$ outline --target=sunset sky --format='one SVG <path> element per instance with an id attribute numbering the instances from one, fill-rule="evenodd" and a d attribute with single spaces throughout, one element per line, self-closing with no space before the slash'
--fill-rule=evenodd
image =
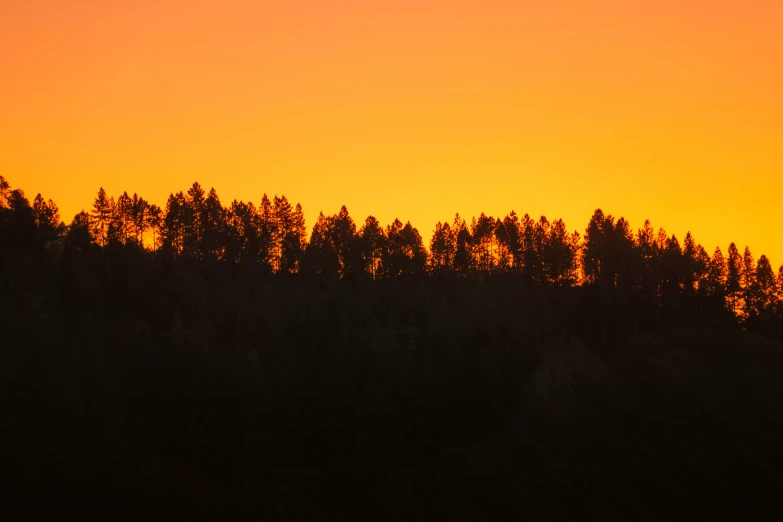
<path id="1" fill-rule="evenodd" d="M 259 202 L 262 194 L 284 194 L 304 207 L 309 227 L 320 210 L 335 214 L 344 203 L 359 225 L 371 213 L 385 225 L 396 217 L 413 222 L 427 242 L 437 221 L 486 213 L 500 217 L 510 211 L 565 219 L 569 229 L 583 232 L 595 207 L 630 220 L 635 230 L 646 218 L 681 238 L 689 228 L 709 252 L 732 241 L 769 256 L 777 268 L 783 254 L 783 2 L 702 0 L 361 0 L 1 0 L 0 5 L 0 173 L 31 197 L 40 192 L 57 202 L 67 223 L 78 210 L 89 208 L 100 185 L 115 196 L 127 189 L 163 206 L 170 191 L 186 190 L 193 181 L 216 188 L 225 206 L 234 198 Z"/>

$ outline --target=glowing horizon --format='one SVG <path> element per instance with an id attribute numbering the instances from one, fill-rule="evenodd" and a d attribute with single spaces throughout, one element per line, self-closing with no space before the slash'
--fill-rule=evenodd
<path id="1" fill-rule="evenodd" d="M 0 173 L 30 197 L 39 192 L 56 202 L 66 223 L 82 208 L 89 209 L 100 185 L 112 196 L 134 192 L 163 207 L 169 192 L 185 191 L 195 181 L 217 190 L 225 206 L 234 198 L 259 203 L 262 193 L 282 195 L 303 205 L 309 230 L 320 210 L 331 215 L 344 203 L 359 226 L 370 213 L 387 226 L 395 217 L 417 226 L 427 246 L 436 222 L 487 214 L 501 218 L 511 210 L 534 217 L 563 218 L 569 229 L 582 233 L 595 208 L 629 220 L 635 231 L 646 219 L 682 240 L 689 229 L 709 253 L 732 242 L 769 257 L 776 268 L 783 260 L 781 197 L 783 193 L 783 46 L 783 7 L 779 2 L 691 1 L 579 1 L 526 2 L 418 0 L 252 2 L 236 0 L 108 1 L 10 0 L 0 5 L 0 140 Z"/>

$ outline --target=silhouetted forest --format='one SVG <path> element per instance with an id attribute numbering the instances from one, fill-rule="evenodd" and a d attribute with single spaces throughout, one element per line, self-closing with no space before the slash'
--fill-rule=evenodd
<path id="1" fill-rule="evenodd" d="M 224 206 L 215 190 L 205 191 L 198 183 L 169 197 L 163 209 L 135 194 L 112 197 L 100 188 L 90 209 L 62 222 L 56 203 L 37 194 L 32 202 L 0 176 L 0 328 L 4 472 L 17 499 L 51 499 L 63 512 L 166 513 L 212 519 L 474 519 L 505 514 L 530 517 L 543 508 L 548 518 L 593 513 L 636 519 L 722 518 L 739 505 L 746 514 L 779 509 L 783 487 L 779 397 L 783 372 L 783 269 L 732 244 L 711 254 L 688 233 L 681 241 L 646 222 L 639 228 L 596 209 L 583 232 L 569 231 L 564 222 L 514 213 L 437 222 L 428 249 L 414 225 L 397 220 L 385 226 L 371 215 L 357 225 L 344 205 L 335 215 L 319 215 L 308 236 L 301 206 L 282 196 Z"/>

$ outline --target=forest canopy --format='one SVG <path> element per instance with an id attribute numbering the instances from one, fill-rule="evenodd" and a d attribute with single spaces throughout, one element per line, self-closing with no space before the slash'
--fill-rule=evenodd
<path id="1" fill-rule="evenodd" d="M 375 280 L 406 277 L 456 277 L 500 275 L 517 277 L 529 286 L 552 288 L 592 287 L 631 295 L 657 307 L 728 311 L 746 325 L 778 323 L 783 313 L 783 265 L 776 272 L 765 254 L 756 259 L 747 245 L 742 251 L 734 242 L 724 251 L 718 246 L 711 254 L 689 233 L 681 240 L 662 229 L 656 231 L 648 219 L 635 231 L 624 217 L 616 218 L 598 208 L 590 218 L 583 234 L 569 230 L 563 220 L 518 215 L 514 210 L 502 217 L 482 214 L 467 221 L 458 214 L 451 220 L 436 223 L 428 248 L 417 228 L 397 218 L 385 227 L 372 215 L 357 223 L 344 205 L 335 215 L 320 213 L 308 236 L 301 204 L 293 204 L 286 196 L 262 197 L 258 204 L 235 200 L 224 206 L 214 188 L 207 191 L 196 181 L 187 191 L 170 194 L 163 209 L 135 193 L 111 196 L 101 187 L 89 210 L 78 213 L 66 224 L 61 218 L 56 203 L 38 194 L 31 203 L 21 189 L 14 188 L 0 176 L 0 241 L 3 249 L 36 255 L 47 252 L 61 262 L 93 252 L 115 253 L 130 249 L 157 260 L 248 266 L 267 274 L 296 274 L 316 279 L 323 285 L 326 280 Z"/>

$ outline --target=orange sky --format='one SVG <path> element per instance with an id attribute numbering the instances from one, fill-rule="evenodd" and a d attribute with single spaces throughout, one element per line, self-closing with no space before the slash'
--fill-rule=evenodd
<path id="1" fill-rule="evenodd" d="M 0 173 L 31 196 L 39 191 L 59 204 L 65 221 L 90 203 L 101 184 L 114 196 L 127 189 L 162 205 L 170 191 L 185 190 L 194 180 L 217 189 L 225 205 L 235 198 L 259 202 L 262 192 L 284 194 L 303 205 L 310 226 L 319 210 L 333 214 L 345 203 L 358 224 L 371 212 L 385 224 L 395 218 L 410 219 L 428 241 L 436 221 L 485 213 L 501 216 L 510 210 L 562 219 L 582 233 L 596 206 L 641 226 L 645 217 L 681 237 L 688 227 L 709 252 L 732 241 L 769 256 L 776 265 L 783 261 L 783 1 L 660 0 L 516 0 L 284 0 L 2 0 L 0 8 Z"/>

